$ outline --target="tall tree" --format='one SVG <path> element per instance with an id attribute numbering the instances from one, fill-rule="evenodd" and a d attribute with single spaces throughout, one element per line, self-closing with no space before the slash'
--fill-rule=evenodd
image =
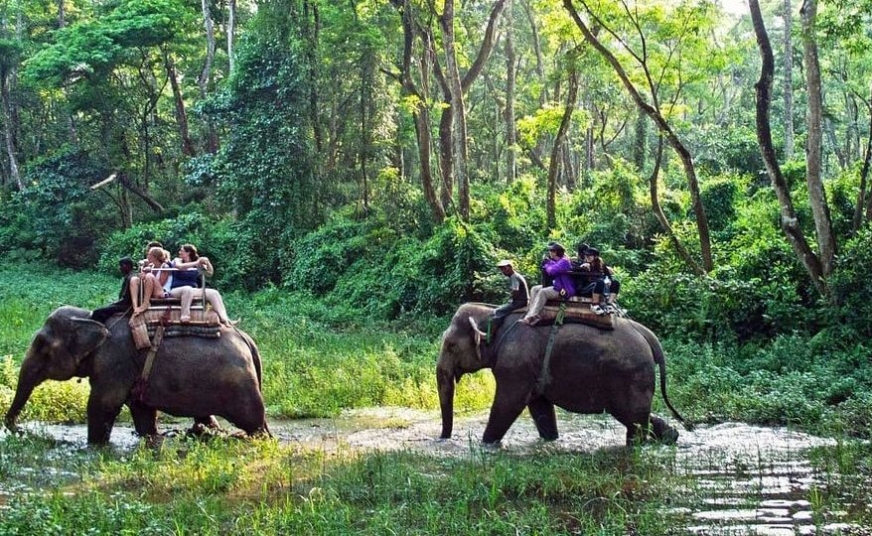
<path id="1" fill-rule="evenodd" d="M 18 82 L 18 70 L 22 43 L 23 21 L 22 4 L 18 2 L 14 11 L 15 22 L 9 21 L 9 13 L 5 8 L 0 14 L 0 59 L 0 105 L 2 109 L 2 117 L 3 133 L 6 156 L 6 163 L 10 179 L 20 191 L 23 187 L 18 161 L 18 135 L 19 121 L 18 102 L 16 93 Z"/>
<path id="2" fill-rule="evenodd" d="M 617 76 L 640 110 L 653 121 L 682 162 L 697 226 L 702 266 L 689 256 L 683 259 L 688 267 L 698 273 L 710 272 L 713 268 L 710 231 L 700 192 L 696 168 L 691 153 L 667 118 L 669 113 L 661 107 L 661 94 L 667 72 L 674 70 L 680 72 L 683 46 L 699 34 L 701 20 L 700 15 L 691 9 L 684 11 L 678 10 L 673 14 L 672 39 L 661 44 L 666 46 L 664 63 L 660 67 L 660 75 L 655 78 L 652 59 L 653 43 L 648 41 L 643 20 L 645 13 L 637 6 L 631 7 L 622 0 L 619 5 L 628 24 L 627 34 L 634 33 L 635 45 L 628 38 L 620 34 L 612 22 L 621 14 L 611 12 L 608 21 L 596 8 L 603 9 L 603 4 L 595 6 L 583 0 L 578 1 L 591 21 L 590 25 L 582 19 L 572 0 L 563 0 L 563 4 L 584 36 L 612 67 Z M 630 75 L 624 62 L 589 27 L 594 25 L 617 43 L 619 48 L 627 52 L 630 57 L 628 61 L 635 66 L 638 78 L 645 81 L 638 85 Z M 647 12 L 653 16 L 657 13 Z M 682 87 L 680 82 L 677 91 Z"/>
<path id="3" fill-rule="evenodd" d="M 828 294 L 821 262 L 807 241 L 794 206 L 790 190 L 779 165 L 772 139 L 770 122 L 771 90 L 774 74 L 774 57 L 758 0 L 749 0 L 752 21 L 761 56 L 761 66 L 760 77 L 756 85 L 756 129 L 759 147 L 772 185 L 780 206 L 780 222 L 781 228 L 799 260 L 805 268 L 811 281 L 822 296 Z"/>
<path id="4" fill-rule="evenodd" d="M 836 246 L 830 214 L 822 179 L 822 148 L 823 98 L 816 32 L 817 8 L 817 0 L 805 0 L 801 9 L 803 51 L 803 55 L 806 78 L 808 105 L 806 155 L 806 179 L 809 195 L 809 199 L 814 219 L 820 257 L 822 275 L 825 279 L 832 273 L 836 250 Z"/>

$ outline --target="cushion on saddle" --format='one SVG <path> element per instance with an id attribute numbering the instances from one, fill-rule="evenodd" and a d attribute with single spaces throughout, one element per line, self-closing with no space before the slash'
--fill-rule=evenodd
<path id="1" fill-rule="evenodd" d="M 131 324 L 131 335 L 137 348 L 141 349 L 150 347 L 158 326 L 163 323 L 165 325 L 163 337 L 170 337 L 191 336 L 207 338 L 220 338 L 220 324 L 218 316 L 213 309 L 200 306 L 191 306 L 191 322 L 182 323 L 180 319 L 180 308 L 175 305 L 152 305 L 148 310 L 132 319 Z"/>
<path id="2" fill-rule="evenodd" d="M 156 325 L 166 321 L 169 325 L 180 324 L 181 308 L 176 305 L 165 305 L 161 304 L 157 305 L 153 303 L 150 308 L 141 315 L 147 325 Z M 185 324 L 198 325 L 212 325 L 217 326 L 219 323 L 219 318 L 212 308 L 205 309 L 201 306 L 191 306 L 191 320 Z M 168 316 L 165 315 L 169 312 Z"/>
<path id="3" fill-rule="evenodd" d="M 564 318 L 564 323 L 580 323 L 589 325 L 600 329 L 609 330 L 614 329 L 614 315 L 598 315 L 591 311 L 590 306 L 590 299 L 586 298 L 572 297 L 566 304 Z M 536 326 L 552 325 L 556 319 L 561 302 L 556 300 L 549 300 L 539 315 L 541 319 Z"/>

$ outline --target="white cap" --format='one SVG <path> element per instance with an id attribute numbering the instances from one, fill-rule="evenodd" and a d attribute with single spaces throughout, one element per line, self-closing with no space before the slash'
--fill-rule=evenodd
<path id="1" fill-rule="evenodd" d="M 512 264 L 510 260 L 502 260 L 497 263 L 497 267 L 500 267 L 511 266 Z"/>

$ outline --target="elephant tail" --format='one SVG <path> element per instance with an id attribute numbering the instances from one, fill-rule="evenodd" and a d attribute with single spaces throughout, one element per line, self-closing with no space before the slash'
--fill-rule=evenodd
<path id="1" fill-rule="evenodd" d="M 237 331 L 242 337 L 252 354 L 252 358 L 256 373 L 258 382 L 258 387 L 262 392 L 262 363 L 258 348 L 254 342 L 248 335 L 238 330 Z"/>
<path id="2" fill-rule="evenodd" d="M 656 336 L 650 330 L 634 322 L 631 324 L 646 340 L 651 348 L 656 362 L 659 368 L 660 386 L 662 395 L 665 403 L 676 419 L 681 422 L 684 428 L 690 432 L 696 427 L 693 423 L 684 419 L 672 405 L 668 398 L 667 392 L 666 373 L 666 359 L 660 343 Z"/>
<path id="3" fill-rule="evenodd" d="M 250 350 L 252 355 L 252 359 L 256 374 L 258 383 L 258 389 L 262 392 L 262 363 L 260 354 L 257 345 L 249 335 L 234 327 L 239 335 L 241 336 Z M 264 415 L 263 428 L 262 432 L 268 437 L 272 437 L 272 433 L 269 429 L 267 421 Z"/>

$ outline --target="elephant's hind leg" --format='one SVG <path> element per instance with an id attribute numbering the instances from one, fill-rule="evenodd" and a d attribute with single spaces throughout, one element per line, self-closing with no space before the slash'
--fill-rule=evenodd
<path id="1" fill-rule="evenodd" d="M 266 421 L 264 403 L 259 391 L 255 388 L 243 392 L 237 398 L 237 402 L 222 415 L 226 419 L 242 430 L 249 436 L 254 436 L 264 434 L 269 435 L 269 432 Z"/>
<path id="2" fill-rule="evenodd" d="M 530 401 L 527 406 L 539 434 L 542 439 L 550 442 L 559 438 L 556 420 L 556 416 L 553 404 L 545 398 L 538 396 L 534 396 Z"/>
<path id="3" fill-rule="evenodd" d="M 678 430 L 668 424 L 661 418 L 651 415 L 651 431 L 655 439 L 656 439 L 667 445 L 671 445 L 676 443 L 679 436 Z"/>

